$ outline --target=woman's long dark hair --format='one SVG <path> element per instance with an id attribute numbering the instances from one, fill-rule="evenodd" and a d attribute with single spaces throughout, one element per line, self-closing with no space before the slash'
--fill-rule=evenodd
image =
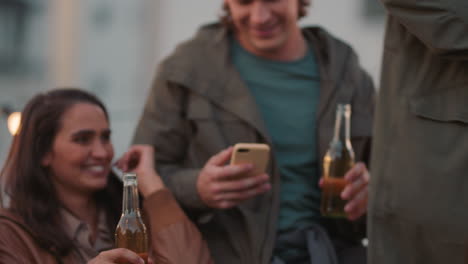
<path id="1" fill-rule="evenodd" d="M 38 94 L 29 101 L 22 112 L 21 122 L 18 134 L 14 138 L 5 164 L 0 174 L 5 181 L 5 191 L 10 197 L 10 210 L 20 216 L 28 227 L 33 231 L 40 246 L 47 250 L 52 250 L 61 257 L 69 254 L 74 246 L 72 239 L 66 235 L 60 213 L 61 204 L 51 181 L 49 170 L 40 164 L 43 158 L 52 148 L 54 140 L 61 126 L 61 120 L 65 112 L 74 105 L 78 103 L 89 103 L 100 107 L 108 120 L 108 113 L 102 102 L 93 95 L 82 90 L 68 88 L 70 89 L 58 89 L 45 93 Z M 96 202 L 106 213 L 106 218 L 110 227 L 115 227 L 118 221 L 121 205 L 121 185 L 116 177 L 110 175 L 107 188 L 96 193 Z"/>

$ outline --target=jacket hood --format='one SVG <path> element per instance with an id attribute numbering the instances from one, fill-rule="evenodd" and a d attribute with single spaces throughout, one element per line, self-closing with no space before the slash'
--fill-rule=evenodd
<path id="1" fill-rule="evenodd" d="M 245 107 L 247 105 L 254 106 L 255 102 L 252 96 L 245 96 L 251 93 L 241 80 L 240 76 L 230 58 L 228 35 L 232 33 L 219 23 L 205 25 L 200 28 L 193 38 L 178 45 L 173 53 L 162 62 L 157 75 L 168 81 L 181 85 L 195 93 L 209 99 L 215 104 L 243 118 L 261 132 L 265 132 L 265 126 L 260 122 L 261 118 L 259 112 Z M 308 27 L 302 29 L 304 36 L 314 49 L 319 67 L 321 87 L 318 111 L 318 120 L 322 116 L 330 100 L 338 90 L 347 91 L 345 97 L 352 94 L 352 89 L 338 89 L 340 85 L 348 85 L 346 80 L 352 79 L 353 69 L 350 65 L 358 65 L 357 57 L 349 45 L 336 38 L 320 27 Z M 205 68 L 199 65 L 208 65 Z M 346 99 L 342 101 L 350 101 Z"/>
<path id="2" fill-rule="evenodd" d="M 162 62 L 161 68 L 169 79 L 174 79 L 183 82 L 189 80 L 199 82 L 210 82 L 222 79 L 217 77 L 224 74 L 224 67 L 209 67 L 215 70 L 208 76 L 199 72 L 204 70 L 199 65 L 225 66 L 230 65 L 229 50 L 229 41 L 226 36 L 231 32 L 219 23 L 215 23 L 202 26 L 192 39 L 178 45 L 175 51 Z M 318 57 L 320 61 L 320 65 L 326 74 L 323 78 L 332 79 L 337 79 L 346 67 L 345 62 L 353 52 L 350 46 L 342 41 L 334 37 L 321 27 L 305 27 L 302 31 L 307 41 L 312 42 Z M 213 54 L 223 54 L 223 56 L 213 56 Z M 203 78 L 201 81 L 197 77 Z M 219 69 L 223 71 L 215 71 Z"/>

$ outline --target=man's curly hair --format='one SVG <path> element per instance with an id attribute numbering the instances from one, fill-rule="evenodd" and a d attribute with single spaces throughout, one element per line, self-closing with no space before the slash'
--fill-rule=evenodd
<path id="1" fill-rule="evenodd" d="M 222 9 L 222 15 L 221 13 L 220 19 L 222 23 L 223 24 L 228 27 L 232 27 L 233 26 L 232 23 L 230 12 L 228 5 L 225 3 L 224 2 Z M 298 17 L 301 18 L 307 15 L 307 8 L 310 4 L 310 0 L 298 0 L 299 2 Z"/>

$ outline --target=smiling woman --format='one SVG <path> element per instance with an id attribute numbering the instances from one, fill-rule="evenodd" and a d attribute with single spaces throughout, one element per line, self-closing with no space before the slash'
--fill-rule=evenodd
<path id="1" fill-rule="evenodd" d="M 18 133 L 13 140 L 7 160 L 1 174 L 5 178 L 6 184 L 5 189 L 10 198 L 10 211 L 19 217 L 34 233 L 40 247 L 48 250 L 53 248 L 53 255 L 66 256 L 74 251 L 74 242 L 68 235 L 70 225 L 64 224 L 75 217 L 95 227 L 100 220 L 113 227 L 119 217 L 114 213 L 120 210 L 120 187 L 116 178 L 109 176 L 109 168 L 113 155 L 112 146 L 109 141 L 109 128 L 107 111 L 102 103 L 92 95 L 76 89 L 64 89 L 38 95 L 31 99 L 24 109 Z M 86 254 L 86 249 L 72 253 L 76 259 L 89 259 L 91 255 Z M 101 249 L 108 249 L 112 247 L 112 239 L 105 239 Z M 99 164 L 101 168 L 99 173 L 94 172 L 88 164 Z M 83 208 L 91 208 L 89 215 Z"/>
<path id="2" fill-rule="evenodd" d="M 10 205 L 7 210 L 0 210 L 0 263 L 87 263 L 121 263 L 142 263 L 142 259 L 136 254 L 126 249 L 114 249 L 114 231 L 120 216 L 122 196 L 122 184 L 111 172 L 110 168 L 114 154 L 107 111 L 103 104 L 93 95 L 78 89 L 57 89 L 44 94 L 40 94 L 31 99 L 24 109 L 18 134 L 14 136 L 8 157 L 0 175 L 6 181 L 5 190 L 10 199 Z M 198 231 L 182 212 L 154 169 L 152 147 L 131 147 L 132 157 L 137 156 L 136 160 L 132 160 L 142 186 L 141 194 L 145 199 L 145 205 L 152 209 L 147 212 L 153 243 L 158 245 L 153 254 L 155 260 L 163 259 L 165 263 L 211 263 L 208 250 Z M 176 253 L 178 248 L 184 248 L 187 255 Z M 120 161 L 121 166 L 129 167 L 125 161 Z M 186 250 L 188 240 L 191 244 L 191 250 Z M 155 212 L 166 212 L 156 217 Z"/>
<path id="3" fill-rule="evenodd" d="M 51 176 L 52 181 L 59 196 L 63 196 L 62 200 L 74 193 L 80 194 L 84 192 L 92 193 L 103 189 L 107 184 L 110 166 L 113 156 L 113 148 L 110 142 L 110 130 L 108 121 L 105 112 L 98 106 L 88 103 L 77 103 L 72 106 L 64 113 L 62 118 L 61 127 L 56 136 L 51 150 L 45 154 L 41 162 L 42 166 L 48 168 L 55 173 Z"/>

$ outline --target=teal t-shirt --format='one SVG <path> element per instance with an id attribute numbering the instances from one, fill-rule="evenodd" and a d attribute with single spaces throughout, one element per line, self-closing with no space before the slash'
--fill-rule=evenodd
<path id="1" fill-rule="evenodd" d="M 231 57 L 235 66 L 254 97 L 272 140 L 274 154 L 279 166 L 281 176 L 280 197 L 280 209 L 278 223 L 278 234 L 300 228 L 306 228 L 312 223 L 317 222 L 320 216 L 320 189 L 318 185 L 319 177 L 317 170 L 318 162 L 316 140 L 316 114 L 318 103 L 320 82 L 319 71 L 313 51 L 311 47 L 303 58 L 289 62 L 272 61 L 254 55 L 245 50 L 236 40 L 232 39 Z M 295 249 L 277 249 L 275 253 L 286 260 L 300 253 Z"/>

